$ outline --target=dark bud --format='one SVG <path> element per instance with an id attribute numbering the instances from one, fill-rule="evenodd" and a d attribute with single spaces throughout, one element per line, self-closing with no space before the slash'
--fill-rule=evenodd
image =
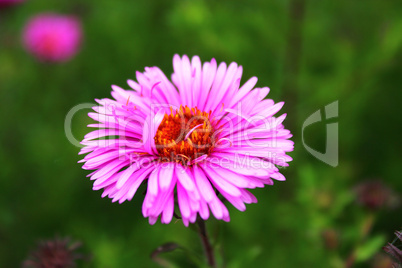
<path id="1" fill-rule="evenodd" d="M 396 231 L 395 234 L 397 237 L 392 243 L 387 243 L 389 244 L 382 249 L 387 253 L 392 257 L 393 257 L 396 262 L 395 264 L 394 262 L 394 267 L 402 267 L 402 250 L 395 245 L 396 244 L 393 244 L 398 242 L 397 239 L 400 242 L 402 242 L 402 233 L 398 231 Z"/>
<path id="2" fill-rule="evenodd" d="M 378 180 L 369 181 L 363 182 L 356 186 L 354 190 L 355 190 L 357 201 L 360 205 L 369 209 L 374 210 L 380 209 L 385 207 L 392 208 L 397 206 L 399 202 L 399 197 L 388 187 Z"/>
<path id="3" fill-rule="evenodd" d="M 76 260 L 80 259 L 84 259 L 84 255 L 76 252 L 81 247 L 81 243 L 78 242 L 72 243 L 69 238 L 60 239 L 59 237 L 54 239 L 39 242 L 36 250 L 32 251 L 26 261 L 24 261 L 22 267 L 25 268 L 67 268 L 76 267 Z"/>

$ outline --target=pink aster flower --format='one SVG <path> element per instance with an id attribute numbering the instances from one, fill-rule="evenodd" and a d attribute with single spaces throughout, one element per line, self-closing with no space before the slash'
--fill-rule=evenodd
<path id="1" fill-rule="evenodd" d="M 147 187 L 142 209 L 143 216 L 149 218 L 150 224 L 154 224 L 160 216 L 162 223 L 170 223 L 174 214 L 175 204 L 177 204 L 184 224 L 194 223 L 198 215 L 204 220 L 209 218 L 210 212 L 218 219 L 229 221 L 229 211 L 224 203 L 225 199 L 240 211 L 246 210 L 245 203 L 256 203 L 257 199 L 248 189 L 272 185 L 274 180 L 286 180 L 279 171 L 278 166 L 287 166 L 292 159 L 285 153 L 293 150 L 293 142 L 288 140 L 292 135 L 282 124 L 287 114 L 273 116 L 283 107 L 283 102 L 275 104 L 272 99 L 264 99 L 269 91 L 268 87 L 254 88 L 258 78 L 253 77 L 240 87 L 242 67 L 233 62 L 228 66 L 224 63 L 217 64 L 215 59 L 202 64 L 198 56 L 194 56 L 191 60 L 186 56 L 180 57 L 176 54 L 173 59 L 174 72 L 170 81 L 158 67 L 145 68 L 145 73 L 136 72 L 137 82 L 128 79 L 129 91 L 113 85 L 112 95 L 114 99 L 104 99 L 96 100 L 99 104 L 89 116 L 100 123 L 88 125 L 98 129 L 87 134 L 82 142 L 85 147 L 81 149 L 81 154 L 90 153 L 79 162 L 85 162 L 82 168 L 95 171 L 89 175 L 94 182 L 93 190 L 105 189 L 101 197 L 107 196 L 120 203 L 132 199 L 137 190 L 143 182 Z"/>
<path id="2" fill-rule="evenodd" d="M 72 58 L 77 52 L 81 42 L 82 34 L 81 25 L 78 19 L 72 16 L 68 16 L 49 13 L 45 13 L 36 16 L 29 21 L 24 29 L 23 38 L 23 42 L 28 52 L 32 54 L 42 61 L 57 62 L 65 62 Z"/>

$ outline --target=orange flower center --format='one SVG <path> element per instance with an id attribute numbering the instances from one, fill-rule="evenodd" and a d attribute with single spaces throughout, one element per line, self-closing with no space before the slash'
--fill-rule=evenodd
<path id="1" fill-rule="evenodd" d="M 214 136 L 215 130 L 212 126 L 210 120 L 210 113 L 203 112 L 196 108 L 192 108 L 180 106 L 179 110 L 173 111 L 171 107 L 171 115 L 165 114 L 163 120 L 159 126 L 154 139 L 157 150 L 162 161 L 173 161 L 187 163 L 203 155 L 207 155 L 213 150 L 215 138 Z"/>

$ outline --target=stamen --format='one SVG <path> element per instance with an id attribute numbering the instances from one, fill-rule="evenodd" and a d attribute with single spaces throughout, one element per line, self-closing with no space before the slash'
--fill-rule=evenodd
<path id="1" fill-rule="evenodd" d="M 201 111 L 196 107 L 190 108 L 186 106 L 180 106 L 175 112 L 171 106 L 170 109 L 171 114 L 165 114 L 163 119 L 156 132 L 154 139 L 160 159 L 159 161 L 168 161 L 177 162 L 186 165 L 191 165 L 193 160 L 199 158 L 200 155 L 206 155 L 203 157 L 207 157 L 211 153 L 214 146 L 213 141 L 219 130 L 214 128 L 210 121 L 211 114 Z M 199 128 L 202 128 L 202 131 L 195 131 Z"/>
<path id="2" fill-rule="evenodd" d="M 193 142 L 192 143 L 191 139 L 188 138 L 187 141 L 190 145 L 192 147 L 194 147 Z"/>
<path id="3" fill-rule="evenodd" d="M 187 139 L 194 130 L 199 127 L 204 125 L 204 123 L 202 124 L 200 124 L 191 129 L 187 134 L 184 139 L 185 142 Z"/>
<path id="4" fill-rule="evenodd" d="M 180 156 L 187 159 L 189 162 L 190 160 L 190 158 L 182 154 L 177 154 L 177 156 Z"/>

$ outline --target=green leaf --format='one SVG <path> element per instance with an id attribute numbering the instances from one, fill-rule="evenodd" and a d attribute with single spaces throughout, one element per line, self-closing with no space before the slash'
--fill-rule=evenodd
<path id="1" fill-rule="evenodd" d="M 384 236 L 382 235 L 378 235 L 374 237 L 369 239 L 368 239 L 365 243 L 358 247 L 357 251 L 356 252 L 356 261 L 362 262 L 367 260 L 371 257 L 385 244 L 386 240 Z"/>

